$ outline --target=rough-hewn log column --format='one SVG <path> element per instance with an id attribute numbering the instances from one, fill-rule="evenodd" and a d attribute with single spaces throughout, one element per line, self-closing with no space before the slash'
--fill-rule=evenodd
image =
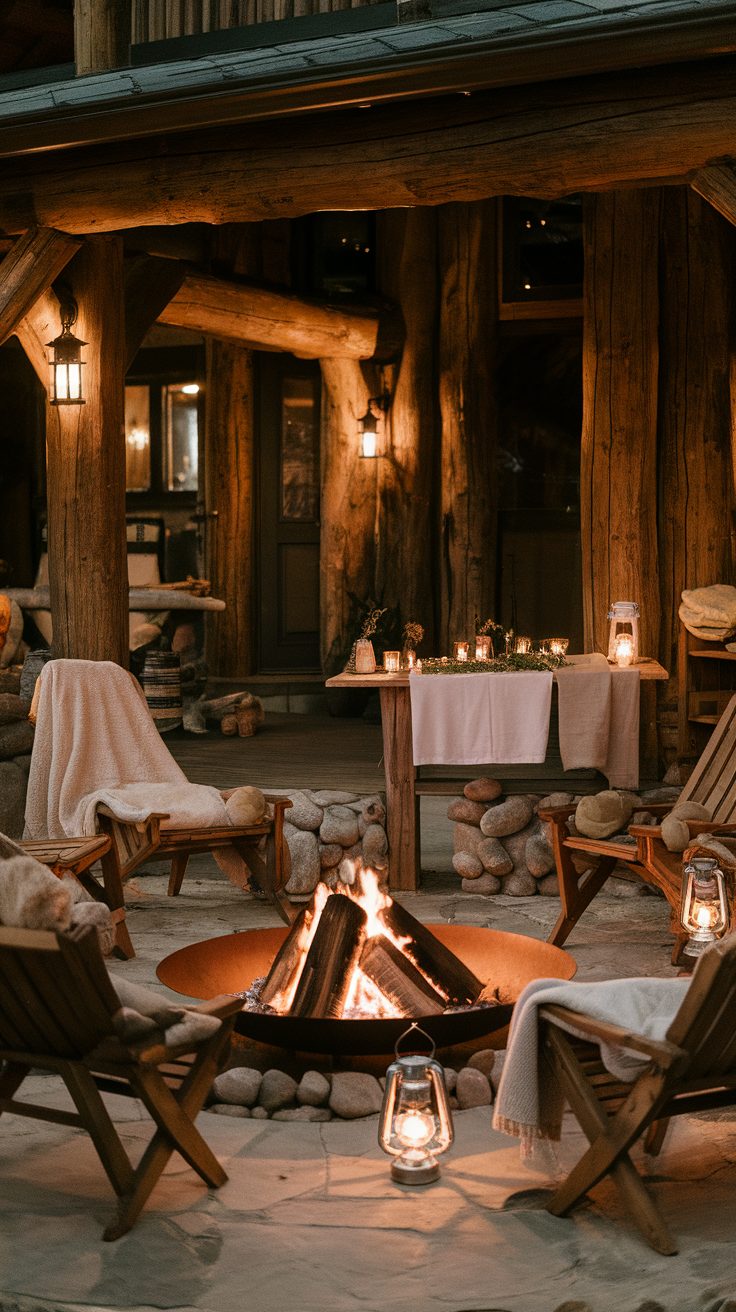
<path id="1" fill-rule="evenodd" d="M 732 322 L 735 232 L 725 220 L 690 190 L 677 188 L 662 192 L 662 272 L 660 298 L 659 553 L 662 618 L 660 658 L 669 670 L 675 671 L 680 595 L 683 589 L 733 581 L 732 539 L 734 498 L 731 459 L 730 359 L 733 346 Z"/>
<path id="2" fill-rule="evenodd" d="M 640 637 L 643 655 L 658 651 L 659 619 L 656 458 L 658 342 L 658 190 L 617 192 L 586 199 L 583 376 L 583 423 L 581 457 L 581 527 L 585 650 L 607 650 L 607 610 L 614 599 L 633 599 L 641 605 Z"/>
<path id="3" fill-rule="evenodd" d="M 359 455 L 357 433 L 358 419 L 366 412 L 369 398 L 374 392 L 368 386 L 358 361 L 342 359 L 324 359 L 320 362 L 322 372 L 321 511 L 320 562 L 321 584 L 321 654 L 323 670 L 330 675 L 339 671 L 347 654 L 345 645 L 350 637 L 350 592 L 362 600 L 375 596 L 375 533 L 377 460 L 365 459 Z"/>
<path id="4" fill-rule="evenodd" d="M 394 321 L 375 309 L 343 308 L 306 300 L 290 294 L 188 271 L 182 285 L 158 316 L 160 322 L 246 343 L 257 348 L 287 351 L 303 358 L 341 357 L 363 359 L 394 354 L 401 345 L 401 336 Z"/>
<path id="5" fill-rule="evenodd" d="M 495 615 L 496 542 L 497 538 L 496 447 L 497 410 L 494 381 L 495 344 L 497 335 L 496 226 L 494 202 L 444 205 L 439 212 L 440 297 L 439 390 L 441 421 L 442 602 L 440 648 L 448 652 L 455 637 L 472 634 L 475 615 Z"/>
<path id="6" fill-rule="evenodd" d="M 434 640 L 433 573 L 437 562 L 436 541 L 431 515 L 431 493 L 435 468 L 436 409 L 435 366 L 436 278 L 436 212 L 427 207 L 381 215 L 379 234 L 398 254 L 393 275 L 385 269 L 383 289 L 400 303 L 406 329 L 406 339 L 398 369 L 393 371 L 392 394 L 387 425 L 387 459 L 378 461 L 379 497 L 377 523 L 376 595 L 387 605 L 397 605 L 403 622 L 411 620 L 422 622 L 430 648 Z"/>
<path id="7" fill-rule="evenodd" d="M 75 63 L 77 76 L 126 66 L 130 59 L 131 27 L 131 0 L 74 0 L 74 15 Z"/>
<path id="8" fill-rule="evenodd" d="M 227 610 L 207 616 L 206 651 L 211 671 L 221 677 L 238 677 L 252 673 L 254 656 L 253 541 L 254 454 L 253 353 L 238 343 L 208 339 L 206 350 L 205 432 L 206 436 L 205 480 L 207 577 L 212 581 L 213 594 L 226 600 Z"/>
<path id="9" fill-rule="evenodd" d="M 69 267 L 69 282 L 79 310 L 75 333 L 85 341 L 85 404 L 80 406 L 47 406 L 47 484 L 49 569 L 55 656 L 114 661 L 126 666 L 128 658 L 128 591 L 125 522 L 124 357 L 122 242 L 118 237 L 92 237 Z"/>
<path id="10" fill-rule="evenodd" d="M 80 241 L 66 234 L 46 229 L 33 229 L 18 239 L 0 264 L 0 343 L 14 333 L 19 322 L 39 297 L 53 282 L 80 247 Z"/>

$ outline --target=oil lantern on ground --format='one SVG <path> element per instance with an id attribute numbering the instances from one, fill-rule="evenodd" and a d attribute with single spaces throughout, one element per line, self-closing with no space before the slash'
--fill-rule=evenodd
<path id="1" fill-rule="evenodd" d="M 392 1178 L 399 1183 L 413 1185 L 431 1183 L 439 1177 L 439 1166 L 435 1156 L 447 1150 L 453 1141 L 454 1133 L 442 1065 L 434 1059 L 435 1046 L 430 1036 L 413 1022 L 395 1044 L 396 1060 L 388 1067 L 383 1102 L 379 1120 L 378 1138 L 380 1147 L 394 1158 L 391 1168 Z M 430 1045 L 429 1055 L 413 1054 L 400 1056 L 401 1044 L 413 1034 L 424 1037 Z"/>
<path id="2" fill-rule="evenodd" d="M 724 877 L 714 857 L 701 856 L 692 858 L 684 864 L 683 873 L 681 922 L 690 937 L 683 950 L 686 956 L 699 956 L 724 933 L 728 922 L 728 913 L 725 894 Z"/>

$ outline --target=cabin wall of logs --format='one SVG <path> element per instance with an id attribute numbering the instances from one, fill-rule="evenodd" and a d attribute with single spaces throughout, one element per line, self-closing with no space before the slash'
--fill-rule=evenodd
<path id="1" fill-rule="evenodd" d="M 76 298 L 88 351 L 87 402 L 81 413 L 47 409 L 51 586 L 59 623 L 58 654 L 127 660 L 122 417 L 123 368 L 153 321 L 199 329 L 208 339 L 204 493 L 209 520 L 207 575 L 228 606 L 211 628 L 208 654 L 214 675 L 239 678 L 254 671 L 257 555 L 253 373 L 257 351 L 280 349 L 320 360 L 322 381 L 321 500 L 321 656 L 325 675 L 339 670 L 356 634 L 348 632 L 351 596 L 371 599 L 425 625 L 427 650 L 447 651 L 457 634 L 471 633 L 474 615 L 497 615 L 498 430 L 496 373 L 498 332 L 497 203 L 490 199 L 377 213 L 377 295 L 350 310 L 300 297 L 290 285 L 290 224 L 284 220 L 214 227 L 207 267 L 177 269 L 175 260 L 125 255 L 119 236 L 73 238 L 41 230 L 20 236 L 0 267 L 0 323 L 4 338 L 15 332 L 43 383 L 47 381 L 44 344 L 58 331 L 54 282 L 61 274 Z M 631 596 L 642 605 L 642 649 L 675 673 L 678 602 L 681 590 L 733 578 L 732 357 L 734 226 L 690 188 L 672 186 L 608 192 L 586 196 L 581 521 L 585 646 L 604 649 L 610 601 Z M 367 461 L 359 455 L 357 427 L 371 396 L 389 394 L 385 458 Z M 644 712 L 652 733 L 658 719 L 660 763 L 674 753 L 676 709 L 672 682 Z"/>

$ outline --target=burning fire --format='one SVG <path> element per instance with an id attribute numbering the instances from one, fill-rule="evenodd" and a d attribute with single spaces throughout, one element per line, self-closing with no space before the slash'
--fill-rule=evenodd
<path id="1" fill-rule="evenodd" d="M 481 988 L 480 982 L 381 887 L 378 875 L 370 868 L 357 867 L 351 884 L 340 884 L 332 890 L 319 883 L 309 905 L 300 914 L 260 990 L 257 1004 L 279 1013 L 326 1015 L 345 1018 L 391 1019 L 405 1017 L 416 1007 L 418 1013 L 439 1012 L 461 1000 L 465 1003 L 475 1001 Z"/>

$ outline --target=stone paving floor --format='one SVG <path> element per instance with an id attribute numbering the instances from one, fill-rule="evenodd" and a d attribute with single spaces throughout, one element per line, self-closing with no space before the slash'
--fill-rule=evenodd
<path id="1" fill-rule="evenodd" d="M 202 1113 L 199 1124 L 230 1175 L 222 1190 L 211 1192 L 175 1157 L 134 1230 L 115 1244 L 102 1244 L 101 1230 L 112 1209 L 112 1195 L 87 1137 L 73 1130 L 7 1115 L 0 1117 L 0 1312 L 95 1312 L 100 1309 L 200 1312 L 736 1312 L 736 1123 L 731 1112 L 712 1118 L 679 1118 L 661 1155 L 646 1168 L 649 1182 L 681 1246 L 678 1257 L 663 1258 L 648 1249 L 631 1228 L 613 1188 L 607 1184 L 570 1219 L 553 1218 L 542 1209 L 550 1175 L 521 1166 L 516 1142 L 491 1131 L 488 1108 L 456 1113 L 456 1143 L 444 1159 L 440 1181 L 415 1191 L 391 1184 L 388 1161 L 376 1144 L 376 1119 L 318 1124 L 255 1122 Z M 197 859 L 176 903 L 166 899 L 163 875 L 137 875 L 129 890 L 129 925 L 138 956 L 112 969 L 152 984 L 160 957 L 191 941 L 276 922 L 271 908 L 231 889 L 206 857 Z M 633 896 L 624 888 L 618 896 L 598 896 L 568 944 L 578 963 L 578 978 L 670 973 L 667 905 L 657 896 Z M 458 920 L 545 937 L 559 907 L 555 899 L 485 899 L 461 894 L 452 876 L 436 875 L 405 902 L 422 920 Z M 118 1099 L 114 1110 L 133 1153 L 146 1136 L 138 1105 Z M 566 1120 L 559 1160 L 569 1166 L 582 1149 L 582 1138 Z M 48 1097 L 53 1080 L 38 1075 L 27 1095 Z M 63 1091 L 51 1096 L 67 1106 Z"/>

